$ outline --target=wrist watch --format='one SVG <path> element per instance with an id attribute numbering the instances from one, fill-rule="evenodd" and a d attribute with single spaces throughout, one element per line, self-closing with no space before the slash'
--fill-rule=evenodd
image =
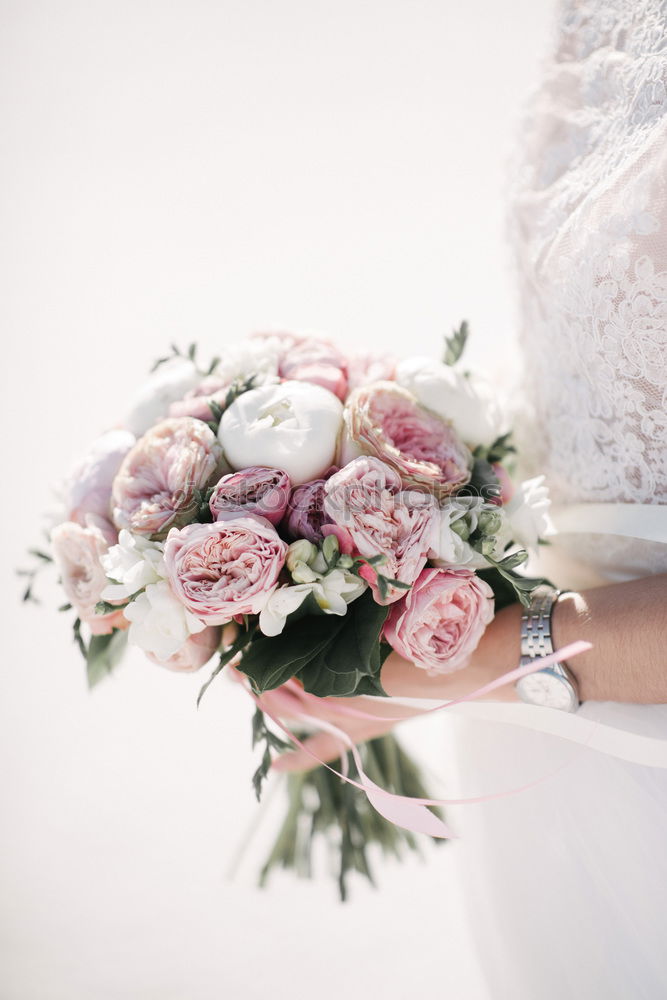
<path id="1" fill-rule="evenodd" d="M 576 680 L 566 664 L 558 663 L 524 676 L 515 681 L 515 688 L 520 699 L 527 703 L 572 712 L 579 707 L 579 699 Z M 552 610 L 561 593 L 548 585 L 542 585 L 533 590 L 530 606 L 524 610 L 521 620 L 521 654 L 520 667 L 530 665 L 540 658 L 553 653 L 551 618 Z"/>

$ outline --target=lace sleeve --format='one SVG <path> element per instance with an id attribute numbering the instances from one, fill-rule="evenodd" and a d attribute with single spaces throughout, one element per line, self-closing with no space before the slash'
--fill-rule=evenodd
<path id="1" fill-rule="evenodd" d="M 666 502 L 667 494 L 667 60 L 664 10 L 659 0 L 613 0 L 602 11 L 569 1 L 562 6 L 558 48 L 550 61 L 545 82 L 530 107 L 522 140 L 525 158 L 514 203 L 512 225 L 518 260 L 522 305 L 521 339 L 525 364 L 525 396 L 531 415 L 520 424 L 529 431 L 521 445 L 535 468 L 548 472 L 557 501 Z"/>

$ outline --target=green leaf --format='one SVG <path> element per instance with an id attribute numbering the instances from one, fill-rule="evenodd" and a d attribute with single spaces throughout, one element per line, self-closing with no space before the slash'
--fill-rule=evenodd
<path id="1" fill-rule="evenodd" d="M 380 640 L 383 626 L 389 611 L 388 607 L 375 603 L 371 591 L 367 591 L 351 604 L 333 641 L 301 670 L 299 676 L 307 692 L 323 697 L 331 695 L 341 697 L 357 694 L 362 677 L 377 678 L 386 653 L 382 655 Z"/>
<path id="2" fill-rule="evenodd" d="M 219 661 L 208 679 L 201 688 L 198 696 L 196 704 L 198 708 L 204 694 L 214 679 L 231 660 L 253 640 L 254 628 L 240 633 L 230 647 L 220 654 Z"/>
<path id="3" fill-rule="evenodd" d="M 87 660 L 87 649 L 81 633 L 81 620 L 78 616 L 73 623 L 73 632 L 74 640 L 85 660 Z"/>
<path id="4" fill-rule="evenodd" d="M 458 330 L 454 330 L 451 337 L 445 338 L 445 348 L 443 360 L 445 364 L 452 366 L 459 361 L 464 351 L 469 334 L 469 326 L 466 320 L 463 320 Z"/>
<path id="5" fill-rule="evenodd" d="M 29 554 L 41 560 L 49 563 L 53 561 L 52 557 L 47 553 L 41 550 L 34 548 L 30 548 L 32 549 L 28 549 Z"/>
<path id="6" fill-rule="evenodd" d="M 114 629 L 110 635 L 92 635 L 87 652 L 87 673 L 88 685 L 91 689 L 110 674 L 122 657 L 127 643 L 127 630 Z"/>
<path id="7" fill-rule="evenodd" d="M 484 458 L 474 457 L 470 480 L 457 495 L 466 496 L 479 496 L 488 501 L 497 499 L 500 495 L 500 484 L 497 476 L 491 464 Z"/>
<path id="8" fill-rule="evenodd" d="M 99 615 L 111 614 L 127 606 L 128 602 L 121 604 L 113 604 L 105 600 L 99 600 L 95 606 L 95 613 Z"/>
<path id="9" fill-rule="evenodd" d="M 271 749 L 275 750 L 281 753 L 290 748 L 292 744 L 278 736 L 267 726 L 263 711 L 257 705 L 252 721 L 252 744 L 253 748 L 262 741 L 266 744 L 261 761 L 253 776 L 252 781 L 256 796 L 259 802 L 261 796 L 263 783 L 269 772 L 272 761 Z"/>
<path id="10" fill-rule="evenodd" d="M 506 583 L 510 585 L 516 597 L 525 608 L 529 606 L 532 593 L 538 586 L 548 582 L 545 578 L 536 578 L 524 576 L 516 572 L 514 567 L 524 562 L 527 557 L 525 551 L 521 550 L 499 561 L 495 561 L 487 556 L 487 560 Z M 492 581 L 489 581 L 494 590 L 494 594 L 497 593 Z M 503 594 L 504 603 L 508 603 L 505 594 Z"/>
<path id="11" fill-rule="evenodd" d="M 300 671 L 309 662 L 325 649 L 340 631 L 344 619 L 337 616 L 312 615 L 304 617 L 290 626 L 289 621 L 281 635 L 270 637 L 258 634 L 240 659 L 238 669 L 251 679 L 256 691 L 260 693 L 278 687 Z"/>
<path id="12" fill-rule="evenodd" d="M 487 460 L 492 463 L 497 463 L 501 462 L 510 454 L 516 453 L 516 449 L 512 442 L 512 432 L 510 431 L 505 434 L 498 437 L 488 449 L 486 456 Z"/>

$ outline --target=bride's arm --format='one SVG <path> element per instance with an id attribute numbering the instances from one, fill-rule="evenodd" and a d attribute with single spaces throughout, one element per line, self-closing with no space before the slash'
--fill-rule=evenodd
<path id="1" fill-rule="evenodd" d="M 573 659 L 569 665 L 577 680 L 582 700 L 652 703 L 667 703 L 667 574 L 561 596 L 554 610 L 552 620 L 555 649 L 579 639 L 590 641 L 594 648 Z M 501 610 L 487 629 L 469 664 L 453 674 L 431 677 L 395 653 L 389 656 L 382 669 L 382 683 L 389 695 L 433 699 L 445 701 L 468 694 L 519 665 L 521 606 L 513 605 Z M 329 721 L 343 727 L 357 743 L 379 735 L 392 727 L 391 723 L 353 718 L 344 722 L 333 710 Z M 319 732 L 306 742 L 321 761 L 340 755 L 340 744 L 327 732 Z M 300 770 L 315 767 L 318 762 L 301 750 L 282 755 L 274 765 L 280 770 Z M 497 701 L 516 701 L 517 697 L 513 685 L 509 684 L 494 691 L 489 697 Z M 363 699 L 359 706 L 369 713 L 387 714 L 383 699 Z M 414 710 L 394 705 L 392 714 L 412 715 Z M 326 717 L 327 699 L 321 705 L 321 714 Z M 339 699 L 355 706 L 356 699 Z"/>
<path id="2" fill-rule="evenodd" d="M 651 703 L 667 703 L 667 574 L 561 596 L 553 612 L 552 624 L 555 649 L 580 639 L 592 642 L 593 649 L 573 659 L 569 665 L 578 682 L 581 700 Z M 466 668 L 453 674 L 431 678 L 395 654 L 390 655 L 383 668 L 381 681 L 390 695 L 450 699 L 469 693 L 519 665 L 521 606 L 513 605 L 500 611 L 487 630 Z M 506 685 L 488 696 L 494 700 L 517 700 L 513 685 Z"/>

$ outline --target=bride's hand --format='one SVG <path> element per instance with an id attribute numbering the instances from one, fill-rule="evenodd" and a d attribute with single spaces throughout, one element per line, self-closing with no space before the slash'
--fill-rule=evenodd
<path id="1" fill-rule="evenodd" d="M 520 609 L 513 607 L 502 610 L 487 628 L 477 649 L 466 667 L 451 674 L 433 677 L 395 653 L 390 654 L 383 667 L 381 678 L 383 686 L 390 696 L 407 697 L 445 701 L 468 694 L 516 666 Z M 380 698 L 361 697 L 354 698 L 310 700 L 301 707 L 305 714 L 319 717 L 341 729 L 357 744 L 384 734 L 396 725 L 396 721 L 387 721 L 383 716 L 408 718 L 418 713 L 419 709 Z M 341 743 L 330 733 L 321 731 L 303 741 L 310 751 L 323 761 L 331 761 L 341 756 Z M 301 771 L 316 767 L 319 762 L 303 749 L 297 749 L 278 756 L 273 766 L 278 771 Z M 510 684 L 493 692 L 494 700 L 515 700 L 514 688 Z M 377 715 L 377 719 L 367 719 L 344 715 L 339 709 L 350 708 Z M 290 693 L 298 699 L 298 687 Z"/>

